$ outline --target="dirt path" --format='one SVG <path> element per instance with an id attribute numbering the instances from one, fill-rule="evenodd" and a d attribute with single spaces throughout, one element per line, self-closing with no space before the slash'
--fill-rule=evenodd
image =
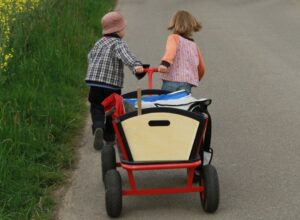
<path id="1" fill-rule="evenodd" d="M 79 161 L 75 170 L 70 180 L 70 185 L 67 185 L 68 189 L 63 199 L 61 207 L 58 214 L 58 219 L 64 220 L 87 219 L 102 219 L 101 217 L 106 217 L 102 207 L 106 207 L 104 201 L 102 198 L 104 191 L 102 184 L 100 172 L 100 153 L 95 151 L 92 144 L 92 138 L 90 126 L 90 120 L 88 120 L 83 131 L 83 138 L 78 152 L 79 156 Z M 94 208 L 96 203 L 99 208 Z"/>

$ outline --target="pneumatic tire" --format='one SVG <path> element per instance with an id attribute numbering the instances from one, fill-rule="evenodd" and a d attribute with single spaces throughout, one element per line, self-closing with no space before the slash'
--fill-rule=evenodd
<path id="1" fill-rule="evenodd" d="M 112 169 L 116 169 L 116 156 L 114 147 L 109 145 L 105 145 L 102 150 L 101 152 L 101 156 L 102 172 L 102 178 L 104 182 L 104 179 L 106 172 Z"/>
<path id="2" fill-rule="evenodd" d="M 115 218 L 120 216 L 122 208 L 122 188 L 121 177 L 118 171 L 116 170 L 110 170 L 106 172 L 104 180 L 105 184 L 105 195 L 106 209 L 108 216 Z"/>
<path id="3" fill-rule="evenodd" d="M 200 185 L 205 187 L 204 188 L 204 192 L 200 192 L 200 197 L 202 205 L 203 208 L 205 212 L 209 213 L 213 213 L 217 210 L 219 203 L 219 186 L 218 175 L 216 170 L 214 166 L 210 165 L 208 165 L 202 167 Z"/>

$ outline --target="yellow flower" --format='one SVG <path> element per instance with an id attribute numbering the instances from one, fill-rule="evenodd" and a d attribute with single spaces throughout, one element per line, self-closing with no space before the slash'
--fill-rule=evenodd
<path id="1" fill-rule="evenodd" d="M 14 56 L 10 53 L 11 54 L 6 54 L 4 57 L 4 59 L 6 62 Z"/>
<path id="2" fill-rule="evenodd" d="M 8 48 L 9 40 L 10 42 L 11 32 L 11 27 L 16 20 L 17 15 L 21 13 L 29 13 L 36 8 L 39 4 L 39 0 L 0 0 L 0 70 L 5 71 L 8 64 L 9 60 L 13 58 L 13 54 L 14 52 L 13 48 Z"/>

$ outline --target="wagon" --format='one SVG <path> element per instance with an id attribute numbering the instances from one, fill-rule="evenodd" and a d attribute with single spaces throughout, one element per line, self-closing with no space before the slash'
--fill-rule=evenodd
<path id="1" fill-rule="evenodd" d="M 111 217 L 118 217 L 121 213 L 123 196 L 159 194 L 186 193 L 199 193 L 200 201 L 205 212 L 212 213 L 217 210 L 219 202 L 219 187 L 217 171 L 214 166 L 209 163 L 203 166 L 203 144 L 206 137 L 207 126 L 209 121 L 209 115 L 202 111 L 204 107 L 210 104 L 209 100 L 203 100 L 190 104 L 188 110 L 167 106 L 151 107 L 144 109 L 139 109 L 128 112 L 124 112 L 123 99 L 139 98 L 137 92 L 132 92 L 121 96 L 114 94 L 102 103 L 105 109 L 114 108 L 115 110 L 112 114 L 114 130 L 117 138 L 117 146 L 106 145 L 101 151 L 102 167 L 102 176 L 105 187 L 105 197 L 107 214 Z M 158 188 L 139 188 L 135 181 L 134 172 L 152 170 L 164 170 L 167 169 L 187 169 L 187 178 L 185 186 L 178 187 Z M 168 94 L 170 92 L 159 90 L 153 90 L 150 81 L 152 82 L 152 73 L 157 72 L 157 68 L 149 68 L 145 70 L 148 74 L 149 88 L 141 91 L 142 97 L 157 96 L 164 94 Z M 119 170 L 124 170 L 127 172 L 129 183 L 128 189 L 123 189 Z M 116 148 L 119 153 L 119 162 L 116 162 Z"/>

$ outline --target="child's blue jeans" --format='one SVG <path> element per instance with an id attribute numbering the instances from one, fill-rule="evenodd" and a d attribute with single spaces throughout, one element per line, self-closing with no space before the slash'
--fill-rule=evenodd
<path id="1" fill-rule="evenodd" d="M 173 92 L 181 90 L 185 90 L 186 92 L 191 93 L 191 91 L 192 85 L 188 83 L 184 82 L 176 82 L 163 80 L 162 89 L 163 90 L 169 91 Z"/>

